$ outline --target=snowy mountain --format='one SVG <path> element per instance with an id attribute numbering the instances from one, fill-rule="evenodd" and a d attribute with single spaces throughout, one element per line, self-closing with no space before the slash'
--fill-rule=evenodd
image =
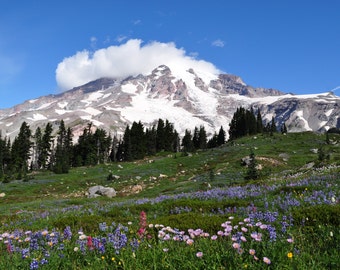
<path id="1" fill-rule="evenodd" d="M 57 95 L 50 95 L 30 100 L 8 109 L 0 110 L 0 130 L 3 136 L 13 138 L 17 135 L 23 121 L 27 121 L 33 133 L 38 126 L 43 128 L 47 122 L 54 124 L 56 132 L 62 118 L 67 127 L 71 127 L 76 139 L 82 132 L 84 127 L 90 122 L 95 126 L 105 129 L 112 134 L 121 134 L 127 125 L 135 121 L 141 121 L 147 128 L 156 123 L 159 118 L 168 119 L 179 133 L 183 134 L 186 129 L 192 129 L 203 125 L 210 136 L 222 126 L 227 131 L 231 120 L 236 109 L 241 106 L 248 108 L 252 105 L 255 110 L 260 107 L 263 119 L 269 122 L 274 116 L 279 127 L 285 122 L 289 132 L 296 132 L 310 130 L 322 132 L 331 127 L 340 127 L 340 98 L 331 93 L 327 93 L 315 95 L 300 95 L 286 94 L 275 89 L 255 88 L 245 84 L 239 77 L 227 74 L 213 75 L 190 69 L 177 75 L 168 67 L 163 65 L 156 68 L 148 75 L 140 75 L 119 80 L 104 78 L 99 79 Z"/>

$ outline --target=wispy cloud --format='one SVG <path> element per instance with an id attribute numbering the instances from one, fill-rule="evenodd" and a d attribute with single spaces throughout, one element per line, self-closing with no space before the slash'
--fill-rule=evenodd
<path id="1" fill-rule="evenodd" d="M 116 41 L 120 43 L 127 39 L 127 36 L 123 35 L 120 35 L 116 37 Z"/>
<path id="2" fill-rule="evenodd" d="M 224 47 L 225 46 L 225 42 L 223 40 L 219 39 L 215 40 L 211 43 L 212 46 L 217 47 Z"/>
<path id="3" fill-rule="evenodd" d="M 133 20 L 132 23 L 133 25 L 137 25 L 141 24 L 141 20 L 139 19 L 135 20 Z"/>
<path id="4" fill-rule="evenodd" d="M 335 92 L 335 91 L 340 89 L 340 86 L 338 86 L 330 90 L 330 92 Z"/>
<path id="5" fill-rule="evenodd" d="M 92 49 L 96 49 L 97 45 L 97 38 L 94 36 L 93 35 L 90 39 L 90 45 Z"/>
<path id="6" fill-rule="evenodd" d="M 121 78 L 125 78 L 129 76 L 135 76 L 139 74 L 148 74 L 155 68 L 163 64 L 169 66 L 175 76 L 182 74 L 190 68 L 204 72 L 215 74 L 219 74 L 221 72 L 211 63 L 203 60 L 199 60 L 192 56 L 187 54 L 182 48 L 177 48 L 173 42 L 167 43 L 163 43 L 155 41 L 142 45 L 142 41 L 138 39 L 130 39 L 125 43 L 118 46 L 110 46 L 106 48 L 98 50 L 92 53 L 86 50 L 78 52 L 74 55 L 66 58 L 58 64 L 56 71 L 56 80 L 61 90 L 67 90 L 72 88 L 102 77 Z"/>

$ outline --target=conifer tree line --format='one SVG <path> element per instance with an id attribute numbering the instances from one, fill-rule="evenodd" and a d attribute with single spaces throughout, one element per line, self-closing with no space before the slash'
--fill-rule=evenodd
<path id="1" fill-rule="evenodd" d="M 258 109 L 256 114 L 253 108 L 248 109 L 242 108 L 244 107 L 239 107 L 234 114 L 232 119 L 229 125 L 229 140 L 233 140 L 241 137 L 249 135 L 253 135 L 261 133 L 268 133 L 271 135 L 277 131 L 277 127 L 275 121 L 273 116 L 271 121 L 266 124 L 263 122 L 260 110 Z M 287 133 L 287 129 L 284 123 L 281 128 L 281 133 Z"/>
<path id="2" fill-rule="evenodd" d="M 23 122 L 18 134 L 12 143 L 9 138 L 3 138 L 0 131 L 0 180 L 8 180 L 12 178 L 25 179 L 29 171 L 42 170 L 50 170 L 56 173 L 67 173 L 71 167 L 87 166 L 111 162 L 131 161 L 141 159 L 146 156 L 150 156 L 162 151 L 187 153 L 202 149 L 214 148 L 224 144 L 226 140 L 226 134 L 222 126 L 208 140 L 204 126 L 195 127 L 193 131 L 186 129 L 182 140 L 172 124 L 167 120 L 159 119 L 156 125 L 147 128 L 140 122 L 134 122 L 126 127 L 123 135 L 118 138 L 117 135 L 112 136 L 103 129 L 99 128 L 94 129 L 91 122 L 85 127 L 77 142 L 73 143 L 72 130 L 65 127 L 64 120 L 60 121 L 58 130 L 54 136 L 52 123 L 47 123 L 44 128 L 37 127 L 33 134 L 27 122 Z M 261 133 L 271 133 L 278 131 L 274 120 L 264 125 L 259 109 L 255 115 L 253 108 L 247 109 L 239 107 L 234 114 L 229 127 L 229 141 L 243 136 Z M 280 131 L 288 132 L 284 124 Z"/>
<path id="3" fill-rule="evenodd" d="M 30 171 L 43 170 L 50 170 L 56 173 L 67 173 L 71 167 L 88 166 L 110 162 L 131 161 L 144 158 L 162 151 L 173 152 L 188 152 L 220 146 L 225 143 L 226 138 L 226 134 L 223 127 L 208 140 L 204 126 L 195 127 L 193 133 L 187 128 L 184 136 L 181 140 L 172 123 L 167 120 L 159 119 L 156 125 L 148 128 L 144 127 L 141 122 L 134 122 L 126 127 L 123 135 L 118 138 L 117 135 L 112 136 L 103 129 L 99 128 L 94 129 L 91 122 L 85 127 L 77 142 L 73 144 L 72 129 L 66 128 L 63 120 L 60 121 L 58 130 L 54 136 L 53 127 L 51 123 L 47 123 L 44 128 L 38 127 L 33 134 L 27 122 L 23 122 L 19 132 L 12 143 L 8 137 L 3 138 L 0 131 L 0 180 L 10 181 L 12 179 L 27 179 L 27 173 Z"/>

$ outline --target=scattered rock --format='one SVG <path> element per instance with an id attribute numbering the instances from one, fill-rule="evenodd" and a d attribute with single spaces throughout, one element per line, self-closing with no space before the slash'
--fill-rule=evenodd
<path id="1" fill-rule="evenodd" d="M 319 153 L 318 152 L 318 149 L 316 148 L 312 149 L 310 149 L 311 152 L 315 154 Z"/>
<path id="2" fill-rule="evenodd" d="M 93 186 L 88 189 L 88 195 L 87 193 L 88 198 L 95 198 L 101 196 L 105 196 L 109 198 L 115 197 L 116 195 L 116 190 L 115 192 L 114 188 L 101 186 L 97 185 L 98 186 Z"/>
<path id="3" fill-rule="evenodd" d="M 131 193 L 132 193 L 136 194 L 142 191 L 143 189 L 141 185 L 135 185 L 131 187 Z"/>

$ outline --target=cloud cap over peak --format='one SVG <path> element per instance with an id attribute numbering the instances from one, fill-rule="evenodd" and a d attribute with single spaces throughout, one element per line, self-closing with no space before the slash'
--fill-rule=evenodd
<path id="1" fill-rule="evenodd" d="M 155 68 L 163 64 L 169 66 L 174 75 L 182 73 L 190 68 L 204 72 L 215 74 L 222 73 L 213 64 L 203 60 L 198 60 L 192 56 L 188 56 L 183 48 L 177 48 L 173 42 L 167 43 L 163 43 L 155 41 L 142 45 L 142 40 L 138 39 L 130 39 L 125 43 L 118 46 L 111 46 L 91 52 L 87 50 L 81 51 L 72 56 L 66 58 L 58 64 L 56 71 L 56 80 L 59 87 L 62 91 L 70 89 L 77 86 L 82 85 L 88 82 L 102 77 L 119 78 L 125 78 L 129 76 L 135 76 L 139 74 L 148 74 Z"/>

